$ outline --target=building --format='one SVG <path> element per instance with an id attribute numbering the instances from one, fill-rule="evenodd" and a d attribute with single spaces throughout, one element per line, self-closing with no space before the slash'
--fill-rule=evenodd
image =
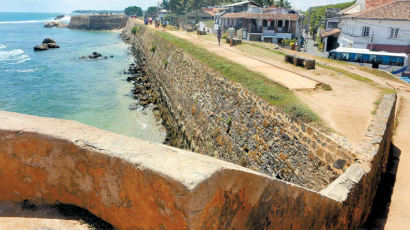
<path id="1" fill-rule="evenodd" d="M 324 24 L 324 31 L 321 31 L 320 34 L 322 41 L 324 45 L 324 51 L 327 52 L 331 50 L 335 49 L 339 46 L 338 41 L 338 37 L 340 34 L 340 29 L 338 29 L 341 18 L 340 13 L 339 15 L 340 9 L 336 8 L 327 8 L 326 10 Z"/>
<path id="2" fill-rule="evenodd" d="M 214 12 L 210 10 L 207 10 L 202 9 L 194 11 L 193 11 L 186 14 L 186 24 L 190 24 L 194 25 L 196 23 L 200 21 L 214 21 Z"/>
<path id="3" fill-rule="evenodd" d="M 367 6 L 365 10 L 348 14 L 343 16 L 340 23 L 341 33 L 338 40 L 340 46 L 350 48 L 364 48 L 375 51 L 382 51 L 402 53 L 410 53 L 410 1 L 406 0 L 386 1 L 387 3 L 380 5 L 380 1 L 360 1 Z M 355 9 L 361 4 L 357 4 L 349 10 L 351 11 Z"/>
<path id="4" fill-rule="evenodd" d="M 232 25 L 241 35 L 242 39 L 257 41 L 267 41 L 276 43 L 281 41 L 283 39 L 289 39 L 297 37 L 299 34 L 298 24 L 299 16 L 296 12 L 286 9 L 272 7 L 268 8 L 263 8 L 259 5 L 252 2 L 246 1 L 244 2 L 238 3 L 226 6 L 225 10 L 220 14 L 216 16 L 215 24 L 216 24 L 226 30 Z"/>

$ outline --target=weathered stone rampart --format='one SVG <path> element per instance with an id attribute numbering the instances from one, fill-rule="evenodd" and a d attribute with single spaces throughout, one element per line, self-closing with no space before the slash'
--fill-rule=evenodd
<path id="1" fill-rule="evenodd" d="M 125 36 L 134 47 L 138 60 L 144 60 L 145 71 L 154 87 L 154 94 L 166 125 L 171 132 L 172 145 L 175 146 L 229 161 L 277 178 L 319 191 L 324 188 L 335 179 L 357 159 L 361 159 L 360 152 L 356 153 L 346 144 L 342 145 L 329 136 L 302 122 L 289 116 L 246 89 L 191 57 L 166 41 L 152 31 L 139 25 L 134 20 L 130 20 L 125 29 Z M 139 27 L 137 35 L 132 35 L 131 30 L 135 26 Z"/>
<path id="2" fill-rule="evenodd" d="M 76 16 L 72 16 L 68 27 L 71 29 L 86 30 L 107 30 L 120 29 L 125 27 L 128 19 L 128 17 L 124 15 L 74 15 Z"/>
<path id="3" fill-rule="evenodd" d="M 368 159 L 360 164 L 353 164 L 337 179 L 323 191 L 317 192 L 258 173 L 240 166 L 203 155 L 119 135 L 104 131 L 75 122 L 32 116 L 0 111 L 0 185 L 0 201 L 14 201 L 19 202 L 27 199 L 36 204 L 53 204 L 57 202 L 75 205 L 86 209 L 120 229 L 354 229 L 364 221 L 371 208 L 371 203 L 387 159 L 394 119 L 395 96 L 386 96 L 382 101 L 373 124 L 369 129 L 366 155 Z"/>

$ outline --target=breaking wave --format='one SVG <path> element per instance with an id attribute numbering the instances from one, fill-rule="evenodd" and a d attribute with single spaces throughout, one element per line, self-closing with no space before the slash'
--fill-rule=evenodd
<path id="1" fill-rule="evenodd" d="M 63 18 L 58 20 L 54 20 L 54 18 L 49 19 L 45 20 L 31 20 L 15 21 L 0 21 L 0 24 L 18 24 L 35 23 L 43 23 L 55 21 L 70 21 L 71 17 L 72 16 L 64 16 Z"/>
<path id="2" fill-rule="evenodd" d="M 5 61 L 11 64 L 18 64 L 31 60 L 31 59 L 28 55 L 24 54 L 24 51 L 20 49 L 14 49 L 16 50 L 4 51 L 0 51 L 0 61 Z"/>

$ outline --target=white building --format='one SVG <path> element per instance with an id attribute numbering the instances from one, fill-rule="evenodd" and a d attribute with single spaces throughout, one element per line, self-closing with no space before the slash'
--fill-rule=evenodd
<path id="1" fill-rule="evenodd" d="M 365 48 L 376 51 L 382 51 L 402 53 L 410 53 L 410 0 L 396 0 L 396 1 L 373 7 L 348 15 L 343 16 L 340 23 L 341 33 L 338 39 L 339 47 L 354 48 Z"/>

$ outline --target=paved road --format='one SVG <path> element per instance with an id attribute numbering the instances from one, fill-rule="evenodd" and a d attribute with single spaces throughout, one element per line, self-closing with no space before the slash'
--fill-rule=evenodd
<path id="1" fill-rule="evenodd" d="M 327 57 L 327 55 L 325 53 L 318 51 L 317 47 L 314 47 L 314 45 L 315 41 L 313 39 L 309 38 L 307 38 L 305 43 L 306 49 L 306 53 L 314 56 L 323 57 Z"/>

